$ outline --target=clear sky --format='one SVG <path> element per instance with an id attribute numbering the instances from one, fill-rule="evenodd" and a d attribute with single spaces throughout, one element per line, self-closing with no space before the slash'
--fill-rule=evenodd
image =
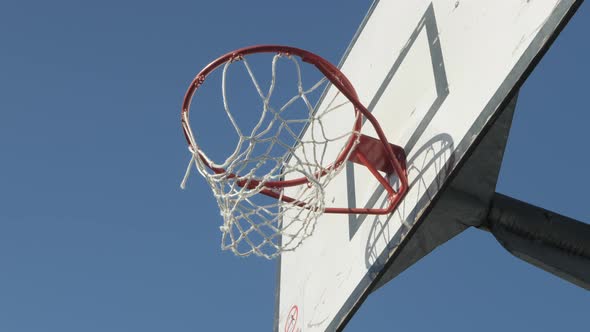
<path id="1" fill-rule="evenodd" d="M 259 259 L 240 259 L 219 250 L 219 215 L 204 180 L 194 180 L 185 192 L 178 187 L 189 157 L 180 128 L 179 112 L 183 94 L 194 73 L 215 57 L 234 48 L 259 43 L 289 44 L 309 49 L 337 63 L 372 1 L 106 1 L 24 1 L 4 0 L 0 6 L 0 279 L 0 331 L 145 331 L 268 331 L 272 329 L 276 262 Z M 512 257 L 487 233 L 470 229 L 431 254 L 370 297 L 349 324 L 347 331 L 563 331 L 587 329 L 590 312 L 590 293 Z M 590 222 L 588 155 L 590 112 L 589 94 L 590 60 L 590 9 L 583 5 L 521 90 L 497 191 L 586 222 Z"/>

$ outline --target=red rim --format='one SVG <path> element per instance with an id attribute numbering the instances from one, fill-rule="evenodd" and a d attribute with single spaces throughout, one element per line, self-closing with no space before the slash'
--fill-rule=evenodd
<path id="1" fill-rule="evenodd" d="M 325 208 L 324 213 L 343 213 L 384 215 L 392 212 L 406 194 L 409 187 L 405 168 L 395 154 L 376 118 L 370 113 L 358 99 L 357 93 L 350 82 L 340 70 L 329 62 L 319 56 L 307 51 L 293 47 L 276 45 L 260 45 L 244 48 L 225 54 L 209 64 L 194 78 L 185 95 L 182 107 L 181 116 L 183 131 L 189 147 L 193 148 L 190 137 L 193 137 L 189 122 L 189 112 L 191 100 L 197 90 L 203 83 L 208 75 L 222 64 L 239 59 L 246 55 L 257 53 L 275 53 L 299 56 L 303 61 L 313 65 L 353 104 L 356 114 L 361 113 L 373 127 L 383 147 L 384 158 L 390 163 L 399 180 L 399 187 L 397 191 L 393 189 L 386 178 L 379 174 L 378 169 L 357 150 L 357 158 L 365 165 L 388 192 L 388 206 L 383 208 L 339 208 L 333 207 Z M 314 208 L 274 190 L 281 187 L 289 187 L 304 184 L 310 182 L 306 177 L 282 181 L 270 181 L 262 183 L 263 189 L 259 192 L 265 195 L 306 208 Z M 318 176 L 323 176 L 331 169 L 337 167 L 356 151 L 350 151 L 355 145 L 355 135 L 351 134 L 349 141 L 334 163 L 319 173 Z M 237 182 L 242 187 L 254 188 L 259 186 L 261 182 L 255 179 L 244 179 Z M 197 151 L 202 161 L 217 174 L 227 173 L 225 169 L 212 167 L 207 160 L 206 156 L 201 151 Z M 362 123 L 362 116 L 357 116 L 352 130 L 360 134 Z M 230 173 L 228 177 L 233 178 L 238 176 Z"/>
<path id="2" fill-rule="evenodd" d="M 223 55 L 209 64 L 197 74 L 191 83 L 185 95 L 182 106 L 181 117 L 182 126 L 185 138 L 188 144 L 194 151 L 196 149 L 192 145 L 190 137 L 194 137 L 191 130 L 189 121 L 190 105 L 193 97 L 198 89 L 204 82 L 208 75 L 225 63 L 241 59 L 244 56 L 259 53 L 273 53 L 298 56 L 303 61 L 313 65 L 348 99 L 352 102 L 355 108 L 355 112 L 359 112 L 366 116 L 368 112 L 360 103 L 356 92 L 354 88 L 350 82 L 339 69 L 323 58 L 315 54 L 305 50 L 293 47 L 277 45 L 257 45 L 236 50 Z M 318 176 L 323 176 L 330 170 L 337 167 L 346 160 L 355 144 L 356 135 L 352 133 L 345 147 L 335 161 L 324 169 Z M 263 185 L 268 188 L 290 187 L 308 183 L 309 179 L 305 177 L 301 177 L 289 180 L 273 181 L 264 182 Z M 208 161 L 204 153 L 199 150 L 197 152 L 203 163 L 213 171 L 218 174 L 227 173 L 225 169 L 212 166 Z M 260 180 L 254 179 L 249 179 L 238 182 L 240 186 L 256 187 L 260 184 Z M 355 121 L 353 127 L 353 131 L 360 132 L 362 124 L 362 119 L 359 115 Z M 230 172 L 228 176 L 230 179 L 239 176 Z M 357 106 L 361 105 L 361 109 Z"/>

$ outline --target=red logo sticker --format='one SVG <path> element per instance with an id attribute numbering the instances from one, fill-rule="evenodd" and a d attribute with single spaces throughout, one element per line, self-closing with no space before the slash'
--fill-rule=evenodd
<path id="1" fill-rule="evenodd" d="M 286 322 L 284 331 L 287 332 L 294 332 L 296 328 L 297 318 L 298 320 L 299 311 L 297 305 L 293 305 L 290 310 L 288 314 Z"/>

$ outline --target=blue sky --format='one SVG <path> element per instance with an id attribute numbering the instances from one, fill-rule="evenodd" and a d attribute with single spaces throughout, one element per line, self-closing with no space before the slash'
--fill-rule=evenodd
<path id="1" fill-rule="evenodd" d="M 372 1 L 152 1 L 36 1 L 30 2 L 6 0 L 0 6 L 0 203 L 0 331 L 267 331 L 272 328 L 276 263 L 260 259 L 240 259 L 219 250 L 219 216 L 205 182 L 194 180 L 186 192 L 179 189 L 188 156 L 179 121 L 180 104 L 188 83 L 199 69 L 216 56 L 237 47 L 261 43 L 282 43 L 309 49 L 337 63 Z M 517 331 L 584 330 L 587 326 L 590 303 L 590 293 L 513 258 L 489 234 L 470 229 L 411 268 L 370 297 L 350 323 L 347 331 L 391 330 L 402 331 Z M 586 222 L 590 222 L 588 156 L 590 113 L 588 99 L 590 10 L 583 5 L 521 90 L 497 191 Z"/>

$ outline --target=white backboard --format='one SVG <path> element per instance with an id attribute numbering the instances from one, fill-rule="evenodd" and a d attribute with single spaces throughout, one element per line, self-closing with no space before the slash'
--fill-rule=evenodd
<path id="1" fill-rule="evenodd" d="M 274 330 L 279 331 L 330 331 L 342 329 L 402 247 L 412 240 L 412 231 L 428 214 L 439 193 L 460 168 L 479 140 L 512 97 L 581 1 L 571 0 L 516 1 L 432 0 L 398 1 L 375 1 L 344 56 L 340 67 L 355 87 L 361 100 L 380 122 L 390 142 L 406 150 L 410 190 L 394 214 L 386 216 L 357 216 L 326 214 L 317 222 L 313 236 L 305 240 L 295 251 L 283 253 L 280 258 Z M 352 163 L 327 187 L 327 198 L 334 206 L 378 207 L 384 205 L 385 193 L 363 167 Z M 350 127 L 353 119 L 343 115 L 331 124 L 335 127 Z M 371 126 L 364 125 L 363 134 L 374 136 Z"/>

